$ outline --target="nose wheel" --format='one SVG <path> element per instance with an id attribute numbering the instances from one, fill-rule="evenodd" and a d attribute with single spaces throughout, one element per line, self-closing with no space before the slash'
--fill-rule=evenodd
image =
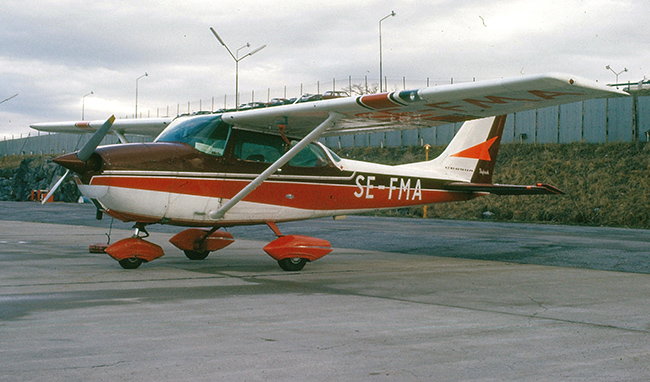
<path id="1" fill-rule="evenodd" d="M 118 262 L 122 268 L 131 270 L 132 269 L 137 269 L 143 262 L 143 260 L 139 258 L 135 257 L 130 257 L 132 258 L 128 258 L 121 260 L 118 261 Z"/>

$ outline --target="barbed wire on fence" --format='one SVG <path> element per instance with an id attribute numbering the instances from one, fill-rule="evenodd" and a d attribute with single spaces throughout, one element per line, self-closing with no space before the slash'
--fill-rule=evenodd
<path id="1" fill-rule="evenodd" d="M 373 94 L 379 91 L 379 80 L 368 76 L 360 77 L 349 76 L 346 78 L 335 78 L 325 81 L 319 81 L 288 86 L 259 88 L 239 93 L 240 104 L 267 103 L 274 99 L 296 99 L 306 94 L 313 95 L 322 94 L 328 91 L 336 92 L 341 90 L 349 95 Z M 234 92 L 220 96 L 211 96 L 194 99 L 170 105 L 151 107 L 141 107 L 146 112 L 140 112 L 137 118 L 150 117 L 171 117 L 199 112 L 212 112 L 235 109 L 237 105 L 234 102 L 236 98 Z M 475 82 L 476 78 L 463 78 L 433 79 L 429 77 L 418 79 L 408 79 L 407 77 L 391 78 L 385 77 L 383 87 L 389 91 L 398 91 L 466 82 Z M 134 114 L 124 116 L 124 118 L 132 118 Z"/>

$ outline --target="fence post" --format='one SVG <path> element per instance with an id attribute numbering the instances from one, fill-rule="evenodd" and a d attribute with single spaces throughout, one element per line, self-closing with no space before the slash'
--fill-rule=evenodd
<path id="1" fill-rule="evenodd" d="M 633 139 L 635 144 L 635 148 L 637 148 L 638 150 L 639 144 L 639 115 L 638 96 L 636 92 L 634 92 L 633 95 Z M 628 84 L 628 88 L 629 90 L 629 86 Z"/>

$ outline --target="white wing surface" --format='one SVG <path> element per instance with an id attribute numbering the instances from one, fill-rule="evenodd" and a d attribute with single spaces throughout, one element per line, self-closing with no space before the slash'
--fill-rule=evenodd
<path id="1" fill-rule="evenodd" d="M 285 124 L 287 135 L 304 136 L 326 119 L 331 112 L 342 114 L 343 118 L 325 132 L 324 136 L 388 130 L 399 130 L 433 126 L 470 120 L 597 98 L 624 96 L 629 95 L 622 91 L 571 75 L 551 73 L 542 75 L 524 76 L 515 78 L 466 83 L 358 96 L 287 105 L 236 112 L 227 112 L 222 116 L 225 122 L 253 129 L 277 131 L 277 124 Z"/>
<path id="2" fill-rule="evenodd" d="M 114 133 L 148 136 L 156 136 L 168 125 L 172 122 L 173 118 L 145 118 L 141 119 L 123 119 L 115 120 L 110 131 Z M 93 133 L 105 123 L 105 120 L 96 120 L 94 121 L 76 121 L 60 122 L 38 123 L 30 125 L 31 128 L 41 131 L 60 133 L 67 133 L 78 134 Z"/>
<path id="3" fill-rule="evenodd" d="M 326 136 L 378 131 L 411 129 L 464 121 L 598 98 L 628 96 L 625 92 L 568 74 L 550 73 L 505 79 L 465 83 L 391 92 L 309 102 L 240 111 L 225 112 L 222 117 L 225 122 L 253 130 L 278 132 L 278 125 L 285 125 L 285 134 L 296 137 L 304 137 L 334 113 L 342 117 L 322 135 Z M 114 133 L 157 136 L 174 118 L 117 119 L 110 131 Z M 105 121 L 94 121 L 41 123 L 30 125 L 36 130 L 65 133 L 91 133 L 98 129 Z"/>

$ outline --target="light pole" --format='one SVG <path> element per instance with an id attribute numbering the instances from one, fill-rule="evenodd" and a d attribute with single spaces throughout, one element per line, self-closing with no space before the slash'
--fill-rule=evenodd
<path id="1" fill-rule="evenodd" d="M 85 97 L 95 94 L 94 93 L 92 90 L 91 92 L 87 94 L 82 97 L 82 121 L 85 120 L 85 113 L 84 115 L 85 109 Z"/>
<path id="2" fill-rule="evenodd" d="M 0 100 L 0 104 L 1 104 L 10 100 L 18 96 L 20 94 L 16 93 L 18 94 L 15 94 L 12 96 L 1 101 Z"/>
<path id="3" fill-rule="evenodd" d="M 393 17 L 397 14 L 393 11 L 391 11 L 391 13 L 379 20 L 379 40 L 380 66 L 380 80 L 379 82 L 380 86 L 379 91 L 382 92 L 383 90 L 383 71 L 382 52 L 382 46 L 381 27 L 381 22 L 389 17 Z"/>
<path id="4" fill-rule="evenodd" d="M 148 74 L 146 71 L 143 75 L 139 76 L 136 80 L 136 84 L 135 103 L 135 117 L 137 120 L 138 116 L 137 112 L 138 106 L 138 80 L 149 75 Z"/>
<path id="5" fill-rule="evenodd" d="M 235 103 L 235 109 L 238 111 L 239 103 L 238 70 L 239 61 L 260 51 L 266 47 L 266 45 L 259 47 L 240 58 L 238 55 L 240 50 L 247 47 L 251 47 L 249 43 L 236 50 L 236 55 L 234 55 L 225 43 L 220 37 L 214 29 L 214 28 L 210 27 L 211 31 L 218 40 L 227 50 L 236 63 L 236 80 Z"/>
<path id="6" fill-rule="evenodd" d="M 618 84 L 618 76 L 624 72 L 627 72 L 628 70 L 627 68 L 623 68 L 625 69 L 619 72 L 618 73 L 611 68 L 610 65 L 607 65 L 605 68 L 611 71 L 615 74 L 616 78 L 616 83 L 614 84 Z"/>
<path id="7" fill-rule="evenodd" d="M 429 152 L 431 148 L 431 146 L 430 144 L 426 144 L 424 145 L 425 151 L 425 161 L 428 161 L 429 159 Z M 423 207 L 423 218 L 427 218 L 427 205 L 426 205 L 424 206 Z"/>

